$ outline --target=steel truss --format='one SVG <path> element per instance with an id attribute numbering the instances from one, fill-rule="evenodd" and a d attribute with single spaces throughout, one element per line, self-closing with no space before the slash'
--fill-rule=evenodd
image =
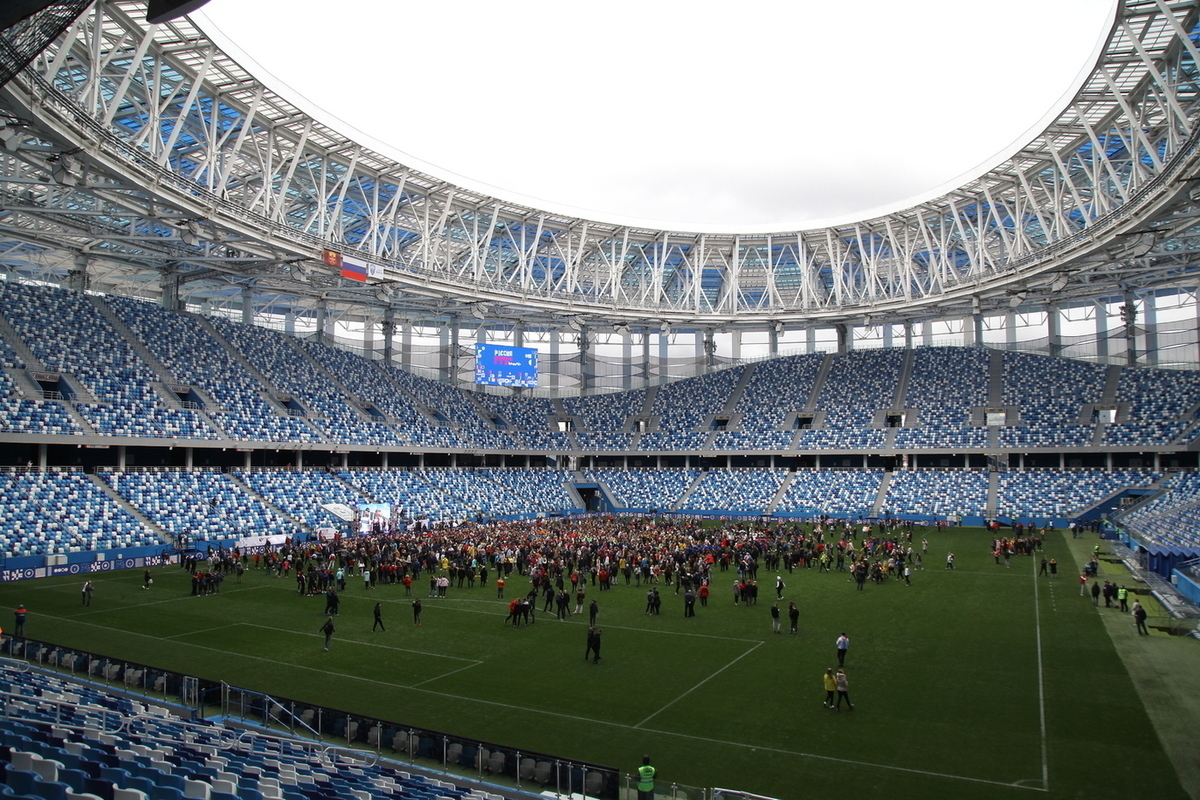
<path id="1" fill-rule="evenodd" d="M 144 2 L 97 2 L 0 94 L 0 262 L 35 277 L 75 276 L 76 284 L 181 303 L 236 297 L 246 290 L 289 298 L 295 308 L 333 302 L 377 320 L 387 308 L 409 319 L 471 315 L 548 326 L 663 321 L 677 327 L 754 326 L 915 319 L 1194 282 L 1200 161 L 1196 120 L 1200 109 L 1196 2 L 1137 0 L 1119 6 L 1103 53 L 1075 97 L 1046 129 L 1002 164 L 940 198 L 887 216 L 816 230 L 729 234 L 640 229 L 554 214 L 483 195 L 398 164 L 313 119 L 263 86 L 186 19 L 158 26 L 144 24 Z M 319 260 L 327 247 L 382 265 L 382 276 L 367 286 L 340 278 Z"/>

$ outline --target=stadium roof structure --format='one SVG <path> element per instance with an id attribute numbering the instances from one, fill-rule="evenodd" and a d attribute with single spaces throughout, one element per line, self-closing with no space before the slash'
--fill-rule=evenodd
<path id="1" fill-rule="evenodd" d="M 1200 202 L 1198 5 L 1191 1 L 1131 0 L 1119 4 L 1100 56 L 1078 92 L 1042 132 L 990 171 L 935 199 L 882 217 L 821 229 L 735 234 L 643 229 L 556 214 L 474 192 L 395 162 L 309 116 L 262 84 L 187 19 L 149 26 L 142 0 L 76 3 L 82 14 L 0 89 L 0 265 L 22 277 L 161 301 L 170 308 L 237 303 L 248 291 L 285 313 L 302 313 L 323 302 L 367 323 L 388 318 L 444 322 L 462 317 L 490 324 L 567 329 L 625 324 L 700 330 L 914 321 L 1196 285 Z M 1 55 L 11 62 L 26 30 L 19 25 L 4 32 Z M 325 250 L 362 265 L 366 280 L 344 277 Z"/>

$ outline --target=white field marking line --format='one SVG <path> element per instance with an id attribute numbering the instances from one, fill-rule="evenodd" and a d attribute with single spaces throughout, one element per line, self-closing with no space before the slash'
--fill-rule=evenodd
<path id="1" fill-rule="evenodd" d="M 484 663 L 482 662 L 475 662 L 462 667 L 427 679 L 411 685 L 407 688 L 416 689 L 434 681 L 440 680 Z"/>
<path id="2" fill-rule="evenodd" d="M 190 631 L 159 637 L 165 640 L 172 640 L 180 637 L 204 634 L 229 629 L 243 624 L 235 622 L 220 626 L 198 630 Z"/>
<path id="3" fill-rule="evenodd" d="M 533 708 L 477 698 L 467 698 L 457 694 L 387 682 L 255 656 L 241 656 L 251 660 L 313 672 L 341 679 L 349 679 L 417 692 L 448 699 L 471 702 L 519 712 L 553 717 L 578 722 L 578 713 L 566 713 L 550 711 L 542 708 Z M 742 748 L 826 761 L 854 766 L 896 771 L 947 779 L 1044 792 L 1049 791 L 1044 788 L 1024 785 L 1024 781 L 1006 782 L 848 759 L 739 742 L 729 741 L 729 745 Z M 647 733 L 709 743 L 713 740 L 709 737 L 647 728 L 638 728 L 629 724 L 593 719 L 594 723 L 638 733 Z M 229 655 L 229 651 L 197 644 L 179 642 L 185 646 Z M 154 639 L 161 638 L 144 634 L 119 631 L 124 634 Z M 94 627 L 117 631 L 117 629 L 88 622 L 78 622 Z"/>
<path id="4" fill-rule="evenodd" d="M 394 647 L 384 644 L 355 640 L 343 640 L 357 645 L 430 656 L 432 657 L 465 662 L 472 666 L 480 665 L 485 662 L 479 660 L 440 654 L 426 651 Z M 304 631 L 298 631 L 291 629 L 284 629 L 252 623 L 233 623 L 234 625 L 244 626 L 308 636 L 321 636 L 317 633 L 310 634 Z"/>
<path id="5" fill-rule="evenodd" d="M 729 741 L 725 741 L 727 745 L 744 748 L 837 763 L 860 767 L 868 767 L 948 779 L 1042 792 L 1048 792 L 1045 788 L 1025 785 L 1028 779 L 1011 782 L 1007 782 L 917 769 L 913 768 L 875 763 L 789 750 L 767 746 Z M 709 737 L 645 728 L 636 730 L 643 732 L 711 743 L 713 739 Z M 601 723 L 612 725 L 617 723 Z M 628 728 L 632 726 L 619 725 Z"/>
<path id="6" fill-rule="evenodd" d="M 1038 585 L 1038 577 L 1035 571 L 1033 576 L 1034 580 L 1035 616 L 1035 636 L 1037 648 L 1038 690 L 1042 778 L 1042 789 L 1048 792 L 1048 750 L 1047 743 L 1045 697 L 1042 640 L 1040 621 L 1040 593 Z"/>
<path id="7" fill-rule="evenodd" d="M 187 601 L 201 597 L 201 595 L 181 595 L 177 596 L 148 602 L 131 603 L 124 605 L 99 607 L 95 605 L 81 607 L 87 610 L 72 616 L 64 616 L 60 619 L 73 620 L 79 617 L 88 615 L 105 614 L 115 610 L 120 610 Z M 247 591 L 270 587 L 247 587 Z M 157 637 L 161 639 L 170 637 Z"/>
<path id="8" fill-rule="evenodd" d="M 290 667 L 345 679 L 349 679 L 376 684 L 391 688 L 412 689 L 416 687 L 316 668 L 262 657 L 238 654 L 238 657 L 286 667 Z M 365 642 L 349 641 L 350 644 L 371 646 L 398 651 L 471 662 L 464 666 L 439 675 L 422 682 L 427 683 L 483 664 L 484 662 L 414 650 L 390 647 Z M 119 631 L 118 629 L 93 623 L 71 620 L 84 625 L 161 641 L 163 638 L 129 631 Z M 175 642 L 184 646 L 229 655 L 231 651 L 187 642 Z M 269 629 L 310 637 L 320 637 L 319 633 L 311 634 L 283 629 Z M 246 625 L 252 627 L 267 627 L 246 623 L 233 623 L 225 628 L 237 625 Z M 578 715 L 554 714 L 568 719 L 578 719 Z M 447 693 L 432 692 L 445 697 L 461 697 Z M 532 712 L 537 710 L 510 706 L 505 707 Z M 417 691 L 430 692 L 430 690 L 417 689 Z M 492 703 L 499 706 L 505 704 Z"/>
<path id="9" fill-rule="evenodd" d="M 634 728 L 639 728 L 647 722 L 729 668 L 748 655 L 754 652 L 758 647 L 762 646 L 763 642 L 758 642 L 752 647 L 700 681 L 696 684 L 665 704 L 635 725 Z"/>

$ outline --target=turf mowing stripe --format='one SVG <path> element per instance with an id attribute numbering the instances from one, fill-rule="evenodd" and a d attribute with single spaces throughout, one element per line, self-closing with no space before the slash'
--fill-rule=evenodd
<path id="1" fill-rule="evenodd" d="M 189 601 L 203 596 L 204 595 L 183 595 L 179 596 L 146 602 L 130 603 L 126 605 L 87 606 L 81 607 L 87 610 L 72 614 L 64 615 L 60 619 L 72 619 L 83 616 L 101 614 L 107 615 L 113 611 L 120 611 L 154 605 Z M 269 587 L 246 587 L 243 591 L 253 591 Z M 219 596 L 222 594 L 217 592 L 215 596 Z"/>
<path id="2" fill-rule="evenodd" d="M 645 628 L 611 625 L 605 625 L 604 629 L 634 631 L 640 633 L 652 632 L 656 635 L 674 635 L 688 637 L 713 639 L 725 641 L 743 642 L 749 644 L 762 644 L 766 640 L 749 639 L 681 631 L 661 630 L 650 631 Z M 490 616 L 494 615 L 494 612 L 486 612 L 467 609 L 454 608 L 449 606 L 438 606 L 444 610 L 456 611 L 460 613 L 483 614 Z M 556 619 L 548 616 L 548 611 L 542 615 L 551 619 Z M 583 616 L 582 614 L 572 616 Z"/>
<path id="3" fill-rule="evenodd" d="M 1042 638 L 1040 622 L 1040 594 L 1038 576 L 1036 569 L 1033 574 L 1035 606 L 1034 610 L 1035 622 L 1035 633 L 1038 675 L 1038 691 L 1042 771 L 1042 787 L 1044 791 L 1049 791 L 1048 782 L 1048 761 L 1045 698 L 1042 646 Z"/>
<path id="4" fill-rule="evenodd" d="M 380 648 L 400 652 L 406 652 L 421 655 L 467 662 L 469 666 L 476 666 L 485 663 L 479 660 L 440 654 L 428 651 L 415 650 L 406 648 L 399 648 L 377 643 L 352 639 L 341 640 L 357 645 Z M 306 636 L 318 637 L 322 634 L 312 634 L 291 629 L 283 629 L 252 623 L 233 623 L 238 626 L 252 627 Z"/>
<path id="5" fill-rule="evenodd" d="M 447 699 L 472 702 L 523 713 L 553 717 L 573 721 L 578 721 L 578 715 L 516 705 L 479 698 L 470 698 L 457 694 L 384 681 L 257 656 L 241 655 L 240 657 L 269 664 L 316 673 L 344 680 L 357 681 L 421 693 Z M 727 740 L 726 745 L 754 751 L 763 751 L 860 767 L 865 767 L 981 784 L 1044 792 L 1049 791 L 1043 787 L 1027 785 L 1028 779 L 1012 782 L 1007 782 L 849 759 Z M 637 726 L 593 718 L 593 723 L 624 730 L 709 743 L 712 738 L 671 731 L 639 727 L 645 720 Z M 123 630 L 80 620 L 65 619 L 65 621 L 153 640 L 162 640 L 163 637 Z M 230 651 L 189 642 L 175 641 L 176 645 L 224 654 Z M 320 635 L 282 629 L 274 629 L 319 639 Z M 750 653 L 764 642 L 756 642 L 755 646 L 729 664 L 723 670 Z M 370 643 L 349 640 L 349 644 L 363 644 L 387 649 L 400 650 Z M 472 664 L 445 675 L 465 670 L 478 664 Z M 425 656 L 435 654 L 408 650 Z"/>
<path id="6" fill-rule="evenodd" d="M 732 666 L 746 656 L 752 653 L 764 643 L 760 641 L 724 666 L 714 672 L 687 690 L 652 713 L 633 727 L 639 728 L 651 719 L 659 714 Z"/>

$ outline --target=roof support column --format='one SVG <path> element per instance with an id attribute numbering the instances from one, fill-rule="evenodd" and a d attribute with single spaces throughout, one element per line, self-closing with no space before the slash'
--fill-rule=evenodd
<path id="1" fill-rule="evenodd" d="M 1163 360 L 1159 348 L 1157 314 L 1157 298 L 1155 293 L 1152 289 L 1145 297 L 1143 304 L 1143 322 L 1142 329 L 1144 334 L 1145 360 L 1148 366 L 1156 367 L 1160 366 Z"/>
<path id="2" fill-rule="evenodd" d="M 590 335 L 591 331 L 588 326 L 582 326 L 578 333 L 578 345 L 580 360 L 580 390 L 585 393 L 593 387 L 594 381 L 594 366 Z"/>
<path id="3" fill-rule="evenodd" d="M 395 310 L 389 307 L 385 312 L 381 325 L 381 331 L 383 339 L 383 358 L 386 363 L 391 363 L 394 349 L 395 321 Z"/>
<path id="4" fill-rule="evenodd" d="M 1055 304 L 1050 304 L 1047 308 L 1047 332 L 1050 355 L 1057 357 L 1062 355 L 1063 347 L 1061 333 L 1061 315 L 1059 307 Z"/>
<path id="5" fill-rule="evenodd" d="M 328 307 L 326 299 L 322 298 L 317 303 L 315 308 L 316 318 L 316 341 L 321 344 L 327 344 L 329 340 L 327 336 L 326 329 L 328 322 Z"/>
<path id="6" fill-rule="evenodd" d="M 1140 366 L 1137 347 L 1137 332 L 1136 325 L 1138 313 L 1136 295 L 1131 291 L 1126 291 L 1124 295 L 1124 302 L 1120 311 L 1126 342 L 1126 357 L 1128 366 Z"/>
<path id="7" fill-rule="evenodd" d="M 84 292 L 88 290 L 90 282 L 88 271 L 90 260 L 87 255 L 80 253 L 74 255 L 73 264 L 69 269 L 64 282 L 64 288 L 79 292 Z"/>
<path id="8" fill-rule="evenodd" d="M 642 340 L 642 377 L 645 385 L 649 385 L 652 372 L 650 365 L 650 332 L 649 328 L 642 328 L 640 333 Z"/>
<path id="9" fill-rule="evenodd" d="M 404 323 L 401 333 L 400 366 L 405 369 L 410 369 L 412 362 L 412 345 L 413 323 L 411 321 Z M 391 363 L 389 360 L 389 367 Z"/>
<path id="10" fill-rule="evenodd" d="M 182 310 L 179 294 L 180 277 L 177 265 L 172 263 L 165 266 L 160 275 L 161 303 L 162 307 L 170 311 L 178 311 Z"/>
<path id="11" fill-rule="evenodd" d="M 1109 345 L 1108 322 L 1109 318 L 1107 302 L 1103 299 L 1095 301 L 1095 335 L 1098 358 L 1102 363 L 1106 363 L 1110 350 Z"/>

